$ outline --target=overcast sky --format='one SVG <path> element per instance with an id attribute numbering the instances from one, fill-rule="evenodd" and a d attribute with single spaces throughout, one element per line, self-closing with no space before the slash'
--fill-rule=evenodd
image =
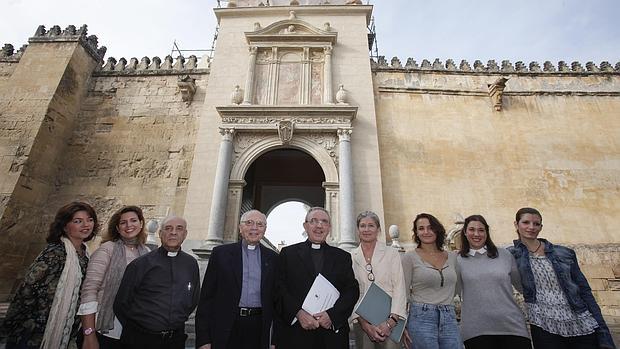
<path id="1" fill-rule="evenodd" d="M 404 64 L 408 56 L 420 62 L 424 59 L 452 59 L 458 64 L 462 58 L 470 61 L 495 59 L 498 63 L 505 59 L 528 62 L 549 60 L 555 63 L 559 60 L 601 63 L 604 59 L 614 64 L 620 60 L 620 26 L 618 22 L 620 0 L 521 0 L 517 1 L 479 0 L 474 1 L 456 0 L 425 1 L 411 0 L 370 1 L 374 6 L 379 53 L 387 57 L 398 56 Z M 170 53 L 175 39 L 181 49 L 209 49 L 211 45 L 216 24 L 212 10 L 217 4 L 216 0 L 155 0 L 143 1 L 97 0 L 93 1 L 73 0 L 54 1 L 46 0 L 3 0 L 0 28 L 0 44 L 11 43 L 17 48 L 26 43 L 40 23 L 49 28 L 56 23 L 61 26 L 89 24 L 89 34 L 98 35 L 100 45 L 108 46 L 107 56 L 119 57 L 165 56 Z"/>

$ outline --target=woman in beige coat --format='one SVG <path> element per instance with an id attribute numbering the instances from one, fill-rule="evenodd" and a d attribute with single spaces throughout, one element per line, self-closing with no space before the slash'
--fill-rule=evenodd
<path id="1" fill-rule="evenodd" d="M 354 325 L 354 333 L 356 341 L 356 347 L 362 349 L 391 349 L 400 348 L 400 344 L 393 341 L 388 337 L 397 322 L 406 320 L 406 295 L 404 275 L 399 254 L 397 250 L 386 246 L 384 242 L 378 241 L 378 236 L 381 230 L 379 219 L 375 212 L 366 211 L 359 214 L 357 218 L 357 227 L 360 241 L 360 245 L 352 251 L 353 269 L 360 288 L 360 299 L 356 305 L 355 310 L 373 282 L 392 297 L 391 313 L 381 324 L 373 325 L 354 312 L 352 318 Z"/>

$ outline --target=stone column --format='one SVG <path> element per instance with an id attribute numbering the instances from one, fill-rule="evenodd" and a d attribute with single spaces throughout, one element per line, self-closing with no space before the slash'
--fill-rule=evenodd
<path id="1" fill-rule="evenodd" d="M 250 46 L 249 50 L 250 54 L 249 60 L 248 69 L 244 94 L 244 98 L 242 104 L 247 105 L 252 104 L 252 100 L 254 85 L 254 78 L 256 66 L 257 52 L 257 46 Z"/>
<path id="2" fill-rule="evenodd" d="M 207 250 L 212 250 L 215 246 L 223 244 L 223 237 L 225 222 L 225 215 L 227 206 L 228 186 L 231 168 L 231 164 L 233 148 L 233 140 L 235 129 L 230 129 L 220 128 L 220 133 L 222 136 L 219 152 L 212 199 L 212 205 L 209 219 L 209 223 L 206 242 L 203 248 Z"/>
<path id="3" fill-rule="evenodd" d="M 332 47 L 327 45 L 324 49 L 324 104 L 334 104 L 333 98 L 332 85 L 333 87 L 332 80 Z"/>
<path id="4" fill-rule="evenodd" d="M 356 228 L 355 223 L 354 200 L 354 190 L 352 164 L 351 137 L 352 129 L 338 129 L 339 145 L 339 169 L 340 191 L 340 238 L 339 247 L 346 250 L 351 250 L 357 246 L 357 242 L 355 234 Z"/>

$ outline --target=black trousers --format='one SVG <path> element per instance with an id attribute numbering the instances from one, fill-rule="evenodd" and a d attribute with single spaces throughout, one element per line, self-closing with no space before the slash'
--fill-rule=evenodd
<path id="1" fill-rule="evenodd" d="M 531 342 L 529 338 L 511 335 L 481 335 L 464 341 L 465 349 L 495 349 L 499 348 L 504 349 L 531 349 Z"/>
<path id="2" fill-rule="evenodd" d="M 120 340 L 121 348 L 124 349 L 184 349 L 187 336 L 183 330 L 178 330 L 169 335 L 164 335 L 152 333 L 147 333 L 141 330 L 126 326 L 123 330 Z"/>
<path id="3" fill-rule="evenodd" d="M 229 349 L 266 349 L 261 347 L 262 316 L 262 315 L 247 316 L 243 317 L 238 315 L 233 326 L 226 348 Z"/>
<path id="4" fill-rule="evenodd" d="M 533 343 L 535 349 L 598 349 L 598 341 L 595 333 L 583 336 L 565 337 L 550 333 L 535 325 L 530 325 Z"/>

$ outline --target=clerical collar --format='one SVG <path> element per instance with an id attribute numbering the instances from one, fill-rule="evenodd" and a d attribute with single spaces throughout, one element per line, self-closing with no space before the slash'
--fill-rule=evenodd
<path id="1" fill-rule="evenodd" d="M 244 247 L 248 249 L 246 250 L 255 251 L 258 246 L 258 244 L 255 245 L 251 245 L 246 242 L 248 241 L 242 240 L 242 244 L 241 242 L 242 247 Z"/>
<path id="2" fill-rule="evenodd" d="M 247 246 L 248 250 L 255 250 L 257 246 L 255 245 L 250 245 L 248 244 Z"/>
<path id="3" fill-rule="evenodd" d="M 484 246 L 479 249 L 470 249 L 468 253 L 472 257 L 476 255 L 476 253 L 482 254 L 486 254 L 487 253 L 487 249 L 486 246 Z"/>
<path id="4" fill-rule="evenodd" d="M 311 243 L 311 248 L 317 250 L 321 248 L 321 244 L 319 244 Z"/>
<path id="5" fill-rule="evenodd" d="M 178 253 L 178 251 L 175 252 L 167 251 L 167 256 L 170 257 L 176 257 Z"/>

